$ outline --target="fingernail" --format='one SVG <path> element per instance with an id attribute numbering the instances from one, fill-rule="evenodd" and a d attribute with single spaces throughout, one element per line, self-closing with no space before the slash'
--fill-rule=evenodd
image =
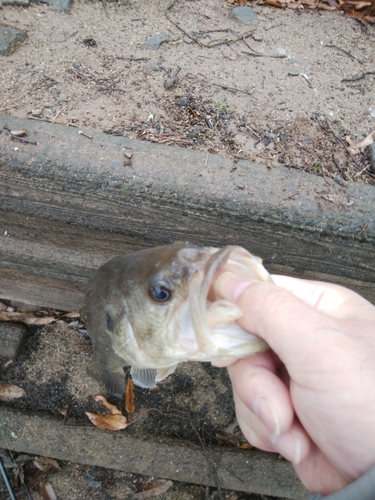
<path id="1" fill-rule="evenodd" d="M 257 396 L 254 403 L 253 408 L 254 412 L 258 417 L 275 436 L 278 436 L 280 433 L 280 425 L 275 408 L 262 396 Z"/>
<path id="2" fill-rule="evenodd" d="M 301 459 L 301 442 L 294 434 L 290 433 L 286 433 L 278 436 L 275 435 L 271 440 L 272 443 L 276 450 L 288 460 L 297 465 Z"/>
<path id="3" fill-rule="evenodd" d="M 229 272 L 224 272 L 216 281 L 214 287 L 217 294 L 223 298 L 234 302 L 241 293 L 249 286 L 250 282 L 245 281 L 241 277 Z"/>

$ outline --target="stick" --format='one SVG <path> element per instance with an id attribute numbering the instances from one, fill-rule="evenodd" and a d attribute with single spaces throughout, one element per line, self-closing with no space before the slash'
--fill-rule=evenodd
<path id="1" fill-rule="evenodd" d="M 11 500 L 17 500 L 16 495 L 15 497 L 14 491 L 9 481 L 5 468 L 1 459 L 0 457 L 0 471 L 2 475 L 4 482 L 8 490 Z"/>

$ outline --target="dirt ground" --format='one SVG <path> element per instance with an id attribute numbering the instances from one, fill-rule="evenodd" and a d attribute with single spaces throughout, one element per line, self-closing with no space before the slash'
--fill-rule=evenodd
<path id="1" fill-rule="evenodd" d="M 363 24 L 338 12 L 279 9 L 261 5 L 253 6 L 257 16 L 256 24 L 241 24 L 229 16 L 233 6 L 224 0 L 154 0 L 133 0 L 114 2 L 76 0 L 69 13 L 52 11 L 47 5 L 33 4 L 27 8 L 5 6 L 1 13 L 1 24 L 27 31 L 29 38 L 14 54 L 2 60 L 0 79 L 0 112 L 16 116 L 56 121 L 87 130 L 94 129 L 160 143 L 185 146 L 265 162 L 270 166 L 283 165 L 321 175 L 337 176 L 338 182 L 361 179 L 374 184 L 375 178 L 366 154 L 353 147 L 375 129 L 375 88 L 374 59 L 375 26 Z M 166 34 L 170 38 L 155 51 L 144 46 L 149 37 L 159 33 Z M 177 67 L 181 68 L 177 81 L 172 87 L 170 79 Z"/>
<path id="2" fill-rule="evenodd" d="M 0 385 L 13 384 L 21 387 L 26 392 L 25 396 L 7 403 L 10 407 L 50 414 L 65 420 L 66 425 L 92 426 L 84 412 L 110 414 L 102 404 L 93 400 L 94 395 L 106 393 L 103 384 L 87 374 L 87 368 L 93 353 L 90 341 L 75 328 L 48 325 L 44 327 L 32 327 L 23 352 L 8 365 L 6 359 L 0 357 Z M 126 428 L 126 432 L 137 437 L 146 436 L 169 436 L 192 442 L 203 443 L 208 447 L 212 443 L 225 445 L 225 440 L 219 436 L 224 431 L 232 436 L 238 446 L 244 442 L 242 434 L 236 431 L 234 419 L 234 408 L 229 379 L 226 370 L 212 367 L 210 363 L 182 363 L 177 369 L 174 375 L 159 383 L 156 390 L 145 390 L 135 387 L 135 413 L 127 416 L 136 420 Z M 60 470 L 52 470 L 47 477 L 59 499 L 89 500 L 93 498 L 107 500 L 129 500 L 153 479 L 148 477 L 95 467 L 59 462 Z M 159 498 L 166 500 L 187 499 L 210 500 L 261 500 L 261 496 L 237 492 L 221 491 L 219 496 L 218 489 L 174 482 L 170 490 Z M 35 481 L 35 488 L 30 487 L 30 492 L 40 491 L 40 480 L 34 479 L 39 472 L 34 466 L 33 457 L 21 457 L 17 463 L 24 472 L 26 485 Z M 22 492 L 22 488 L 12 475 L 12 468 L 8 470 L 19 500 L 30 500 Z M 109 401 L 125 413 L 124 401 L 108 396 Z M 6 500 L 8 496 L 4 484 L 0 481 L 0 500 Z M 8 451 L 4 450 L 6 460 L 11 458 Z M 36 500 L 43 497 L 34 496 Z"/>
<path id="3" fill-rule="evenodd" d="M 270 167 L 286 166 L 336 178 L 340 182 L 361 180 L 375 184 L 375 177 L 366 154 L 354 146 L 375 129 L 375 26 L 362 24 L 337 12 L 302 11 L 297 9 L 277 9 L 256 4 L 257 23 L 253 25 L 240 24 L 229 16 L 233 6 L 223 0 L 178 0 L 168 9 L 171 0 L 126 0 L 115 2 L 75 0 L 69 13 L 52 11 L 48 5 L 34 3 L 28 8 L 5 6 L 0 12 L 0 24 L 27 31 L 29 39 L 12 55 L 1 59 L 0 84 L 0 112 L 14 116 L 53 121 L 76 127 L 88 134 L 90 129 L 172 145 L 178 145 L 267 163 Z M 33 329 L 24 353 L 0 371 L 0 383 L 13 383 L 25 388 L 26 397 L 12 403 L 14 407 L 57 414 L 68 408 L 70 421 L 87 421 L 84 411 L 99 411 L 91 395 L 104 392 L 100 383 L 87 376 L 86 366 L 91 355 L 89 341 L 74 329 L 49 326 Z M 203 364 L 186 364 L 155 391 L 136 390 L 136 408 L 155 408 L 129 429 L 129 433 L 174 435 L 197 442 L 197 432 L 209 444 L 216 441 L 215 434 L 233 422 L 234 414 L 229 381 L 225 371 Z M 149 480 L 139 476 L 68 463 L 48 477 L 60 499 L 129 499 Z M 218 499 L 216 490 L 175 483 L 163 499 Z M 156 33 L 166 33 L 170 38 L 156 50 L 145 49 L 144 43 Z M 234 500 L 261 498 L 248 494 L 226 492 L 222 497 Z M 171 86 L 170 79 L 177 67 L 181 67 L 176 84 Z M 0 484 L 0 499 L 8 498 L 4 487 Z"/>

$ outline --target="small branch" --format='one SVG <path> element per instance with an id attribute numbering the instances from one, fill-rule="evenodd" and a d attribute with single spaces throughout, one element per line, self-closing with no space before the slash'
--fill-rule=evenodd
<path id="1" fill-rule="evenodd" d="M 358 75 L 354 75 L 354 76 L 350 78 L 346 78 L 340 81 L 343 82 L 354 82 L 363 79 L 368 75 L 375 74 L 375 71 L 366 71 L 368 72 L 364 72 Z"/>
<path id="2" fill-rule="evenodd" d="M 23 138 L 12 134 L 10 134 L 10 137 L 13 139 L 18 140 L 24 143 L 35 145 L 37 145 L 37 142 L 35 141 L 30 140 L 26 139 Z"/>
<path id="3" fill-rule="evenodd" d="M 330 45 L 326 45 L 326 47 L 333 48 L 339 50 L 341 52 L 342 52 L 347 55 L 354 60 L 358 61 L 361 64 L 363 64 L 363 61 L 352 55 L 352 54 L 345 50 L 335 45 L 331 44 Z"/>

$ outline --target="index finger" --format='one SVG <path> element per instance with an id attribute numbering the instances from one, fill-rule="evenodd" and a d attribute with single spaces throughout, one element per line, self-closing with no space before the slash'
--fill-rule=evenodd
<path id="1" fill-rule="evenodd" d="M 317 310 L 330 315 L 339 319 L 349 318 L 354 316 L 357 317 L 361 314 L 373 315 L 375 320 L 375 308 L 371 303 L 355 292 L 349 289 L 339 285 L 317 281 L 299 279 L 287 276 L 277 275 L 272 275 L 275 284 L 290 292 L 296 297 Z"/>
<path id="2" fill-rule="evenodd" d="M 304 363 L 304 358 L 317 359 L 321 354 L 321 346 L 326 344 L 330 336 L 338 335 L 337 320 L 313 308 L 288 291 L 280 287 L 267 283 L 255 281 L 251 284 L 240 277 L 229 273 L 223 273 L 218 279 L 215 285 L 216 293 L 222 297 L 235 303 L 245 314 L 237 321 L 244 329 L 263 338 L 286 365 Z"/>

